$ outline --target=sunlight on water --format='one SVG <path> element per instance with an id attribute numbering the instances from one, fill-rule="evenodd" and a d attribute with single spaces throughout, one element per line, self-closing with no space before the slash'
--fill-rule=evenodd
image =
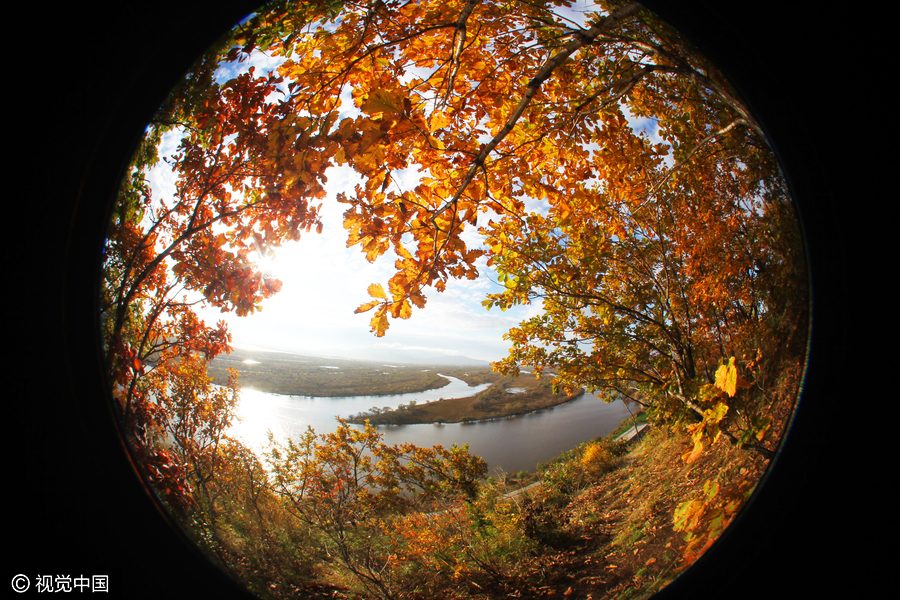
<path id="1" fill-rule="evenodd" d="M 268 431 L 271 430 L 276 439 L 284 439 L 288 437 L 282 426 L 282 422 L 273 405 L 273 395 L 251 389 L 241 389 L 237 412 L 239 421 L 230 428 L 229 433 L 240 439 L 256 453 L 259 454 L 267 447 Z"/>

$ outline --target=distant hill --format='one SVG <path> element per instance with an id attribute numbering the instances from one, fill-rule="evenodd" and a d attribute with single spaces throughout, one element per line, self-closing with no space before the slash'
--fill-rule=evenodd
<path id="1" fill-rule="evenodd" d="M 383 347 L 372 347 L 358 348 L 351 350 L 337 350 L 293 349 L 277 347 L 267 348 L 252 348 L 253 350 L 304 355 L 309 357 L 336 358 L 347 360 L 356 360 L 409 365 L 421 365 L 440 366 L 449 365 L 487 367 L 491 362 L 463 356 L 449 355 L 438 351 L 418 350 L 406 350 L 387 346 Z M 238 344 L 235 348 L 243 348 Z M 244 350 L 252 350 L 248 347 Z"/>
<path id="2" fill-rule="evenodd" d="M 462 356 L 453 356 L 438 352 L 405 350 L 392 348 L 374 348 L 370 349 L 361 349 L 353 352 L 344 357 L 360 360 L 383 361 L 390 361 L 403 364 L 430 365 L 454 365 L 477 366 L 488 366 L 490 362 Z"/>

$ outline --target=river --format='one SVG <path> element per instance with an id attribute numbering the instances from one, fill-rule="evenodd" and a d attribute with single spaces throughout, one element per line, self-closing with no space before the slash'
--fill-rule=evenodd
<path id="1" fill-rule="evenodd" d="M 546 461 L 584 441 L 610 433 L 630 414 L 622 401 L 607 404 L 592 394 L 585 394 L 573 401 L 542 411 L 483 422 L 446 424 L 386 425 L 377 426 L 384 442 L 390 444 L 409 442 L 422 446 L 468 444 L 470 452 L 482 456 L 488 464 L 491 473 L 533 470 L 537 463 Z M 333 398 L 279 395 L 242 388 L 238 413 L 243 420 L 231 430 L 257 452 L 264 449 L 269 428 L 277 440 L 284 441 L 289 437 L 297 438 L 310 426 L 319 434 L 331 432 L 336 428 L 335 416 L 348 417 L 376 406 L 395 408 L 412 400 L 422 403 L 439 399 L 470 396 L 486 388 L 491 384 L 470 387 L 463 381 L 443 374 L 451 382 L 442 388 L 414 393 L 386 396 L 362 396 Z M 351 425 L 362 430 L 362 425 Z"/>

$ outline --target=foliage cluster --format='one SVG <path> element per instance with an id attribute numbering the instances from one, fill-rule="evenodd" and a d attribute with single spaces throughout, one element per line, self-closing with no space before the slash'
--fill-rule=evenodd
<path id="1" fill-rule="evenodd" d="M 222 465 L 206 483 L 208 494 L 199 499 L 201 505 L 190 511 L 174 512 L 190 537 L 227 571 L 263 598 L 286 598 L 326 586 L 343 594 L 390 599 L 418 597 L 501 578 L 532 556 L 533 544 L 521 529 L 517 506 L 483 483 L 487 465 L 460 447 L 426 449 L 411 445 L 387 446 L 371 425 L 359 431 L 341 420 L 335 432 L 318 436 L 310 429 L 302 439 L 282 444 L 271 439 L 268 453 L 262 459 L 231 439 L 222 445 Z"/>

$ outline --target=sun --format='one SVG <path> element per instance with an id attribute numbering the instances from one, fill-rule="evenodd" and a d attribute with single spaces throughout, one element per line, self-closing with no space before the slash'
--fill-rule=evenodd
<path id="1" fill-rule="evenodd" d="M 276 267 L 276 256 L 274 250 L 270 250 L 265 253 L 256 252 L 256 257 L 253 262 L 254 262 L 255 269 L 265 277 L 274 275 Z"/>
<path id="2" fill-rule="evenodd" d="M 255 235 L 251 242 L 252 251 L 250 255 L 252 262 L 252 268 L 261 275 L 263 280 L 275 276 L 276 264 L 276 248 L 271 245 L 262 245 Z"/>

